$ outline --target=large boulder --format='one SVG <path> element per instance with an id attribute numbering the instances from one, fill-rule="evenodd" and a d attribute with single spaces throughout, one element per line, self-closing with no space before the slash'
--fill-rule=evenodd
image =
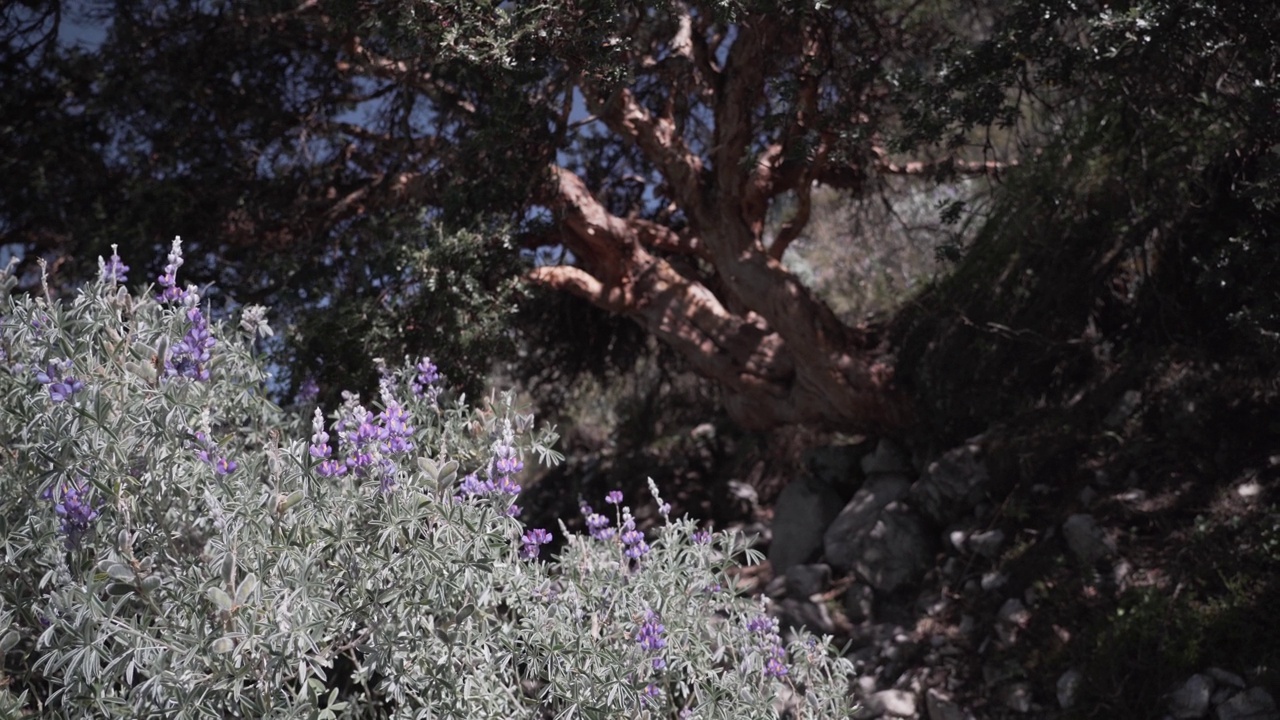
<path id="1" fill-rule="evenodd" d="M 824 532 L 837 517 L 842 501 L 839 494 L 829 485 L 816 476 L 808 475 L 789 484 L 780 494 L 775 504 L 772 528 L 772 541 L 767 554 L 775 577 L 784 576 L 792 567 L 808 562 L 816 556 L 823 547 Z"/>
<path id="2" fill-rule="evenodd" d="M 955 522 L 970 512 L 990 492 L 991 478 L 982 456 L 982 445 L 983 437 L 979 436 L 971 439 L 963 445 L 948 451 L 936 460 L 929 463 L 911 488 L 910 497 L 913 506 L 925 517 L 942 527 Z"/>
<path id="3" fill-rule="evenodd" d="M 919 581 L 933 564 L 934 545 L 932 536 L 925 524 L 901 499 L 907 495 L 911 484 L 905 476 L 891 473 L 878 473 L 869 476 L 867 482 L 854 496 L 827 530 L 823 540 L 826 558 L 831 566 L 842 571 L 851 571 L 877 591 L 888 593 Z"/>

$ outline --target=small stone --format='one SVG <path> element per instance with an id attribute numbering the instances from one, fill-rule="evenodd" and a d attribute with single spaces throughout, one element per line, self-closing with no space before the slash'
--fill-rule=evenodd
<path id="1" fill-rule="evenodd" d="M 880 715 L 892 717 L 908 718 L 916 716 L 917 704 L 917 696 L 913 693 L 904 690 L 890 689 L 874 693 L 867 701 L 868 708 Z"/>
<path id="2" fill-rule="evenodd" d="M 1217 720 L 1280 720 L 1280 713 L 1273 698 L 1267 691 L 1260 687 L 1255 687 L 1237 694 L 1216 708 Z"/>
<path id="3" fill-rule="evenodd" d="M 1251 499 L 1258 496 L 1262 491 L 1261 485 L 1255 480 L 1250 480 L 1236 488 L 1236 492 L 1239 497 L 1246 499 Z"/>
<path id="4" fill-rule="evenodd" d="M 1081 504 L 1086 507 L 1091 506 L 1098 496 L 1098 493 L 1090 486 L 1085 486 L 1080 492 L 1078 498 Z"/>
<path id="5" fill-rule="evenodd" d="M 1105 537 L 1103 533 L 1092 516 L 1087 514 L 1076 514 L 1070 516 L 1062 527 L 1065 538 L 1069 548 L 1081 563 L 1088 565 L 1093 563 L 1102 558 L 1114 553 L 1115 549 Z"/>
<path id="6" fill-rule="evenodd" d="M 1002 587 L 1007 583 L 1008 577 L 1003 573 L 996 571 L 990 571 L 982 574 L 980 585 L 982 590 L 986 592 L 992 592 Z"/>
<path id="7" fill-rule="evenodd" d="M 998 528 L 990 531 L 974 533 L 968 538 L 968 545 L 971 550 L 979 555 L 992 559 L 998 556 L 1005 539 L 1005 533 Z"/>
<path id="8" fill-rule="evenodd" d="M 1031 613 L 1018 598 L 1009 598 L 1001 607 L 997 614 L 995 629 L 998 637 L 1004 644 L 1010 644 L 1016 641 L 1019 630 L 1026 627 L 1029 623 L 1031 618 Z"/>
<path id="9" fill-rule="evenodd" d="M 1031 685 L 1025 682 L 1017 682 L 1004 687 L 1001 693 L 1002 699 L 1006 707 L 1018 713 L 1031 713 L 1033 706 Z"/>
<path id="10" fill-rule="evenodd" d="M 1084 676 L 1079 670 L 1072 668 L 1062 674 L 1056 683 L 1057 698 L 1061 709 L 1069 709 L 1074 706 L 1078 698 L 1080 687 Z"/>
<path id="11" fill-rule="evenodd" d="M 925 702 L 928 720 L 969 720 L 972 716 L 967 713 L 948 696 L 938 689 L 930 689 L 926 694 Z"/>
<path id="12" fill-rule="evenodd" d="M 1169 695 L 1167 706 L 1170 713 L 1175 720 L 1191 720 L 1205 717 L 1208 711 L 1214 684 L 1213 680 L 1206 675 L 1198 674 L 1192 676 L 1178 689 Z"/>

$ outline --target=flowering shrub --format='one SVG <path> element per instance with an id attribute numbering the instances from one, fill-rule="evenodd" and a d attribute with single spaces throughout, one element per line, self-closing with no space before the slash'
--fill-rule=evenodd
<path id="1" fill-rule="evenodd" d="M 254 336 L 270 334 L 262 308 L 246 308 L 236 327 L 213 321 L 196 288 L 177 285 L 182 248 L 175 242 L 157 292 L 132 295 L 119 285 L 128 269 L 114 255 L 96 281 L 68 302 L 7 296 L 11 278 L 0 276 L 0 645 L 0 715 L 49 717 L 282 718 L 543 718 L 775 718 L 778 698 L 787 697 L 797 717 L 847 717 L 849 665 L 816 639 L 797 635 L 787 647 L 760 607 L 730 592 L 729 559 L 743 552 L 739 539 L 698 530 L 689 520 L 668 521 L 646 538 L 620 494 L 609 494 L 612 519 L 585 508 L 591 535 L 570 537 L 556 558 L 541 557 L 554 531 L 520 526 L 513 502 L 524 457 L 556 462 L 550 431 L 533 432 L 532 418 L 517 412 L 510 397 L 494 397 L 483 410 L 439 403 L 437 368 L 427 360 L 387 372 L 375 407 L 350 394 L 332 416 L 291 417 L 266 398 L 263 362 L 253 351 Z"/>

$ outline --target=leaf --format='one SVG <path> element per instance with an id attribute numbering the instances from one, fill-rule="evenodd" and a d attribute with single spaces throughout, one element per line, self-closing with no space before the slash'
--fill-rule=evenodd
<path id="1" fill-rule="evenodd" d="M 243 605 L 257 586 L 257 579 L 255 573 L 249 573 L 241 582 L 236 590 L 235 601 L 237 605 Z"/>
<path id="2" fill-rule="evenodd" d="M 117 563 L 109 566 L 106 572 L 112 578 L 125 582 L 133 582 L 136 576 L 132 569 L 122 564 Z"/>
<path id="3" fill-rule="evenodd" d="M 419 469 L 426 474 L 434 479 L 438 476 L 439 471 L 437 465 L 431 460 L 429 458 L 420 456 L 417 459 L 416 463 Z"/>
<path id="4" fill-rule="evenodd" d="M 474 613 L 476 609 L 475 605 L 471 603 L 467 603 L 456 613 L 453 619 L 453 623 L 456 624 L 460 623 L 470 617 Z"/>
<path id="5" fill-rule="evenodd" d="M 211 646 L 212 652 L 216 654 L 225 654 L 232 651 L 234 648 L 234 642 L 231 638 L 223 636 L 214 641 Z"/>
<path id="6" fill-rule="evenodd" d="M 20 640 L 20 634 L 15 630 L 11 629 L 0 638 L 0 655 L 2 655 L 17 645 Z"/>
<path id="7" fill-rule="evenodd" d="M 304 494 L 302 490 L 295 490 L 282 501 L 279 506 L 279 512 L 284 512 L 296 505 L 304 498 Z"/>
<path id="8" fill-rule="evenodd" d="M 151 575 L 144 578 L 141 583 L 143 590 L 147 592 L 153 592 L 159 588 L 162 583 L 162 578 L 158 575 Z"/>
<path id="9" fill-rule="evenodd" d="M 207 597 L 217 605 L 220 610 L 229 612 L 233 608 L 234 604 L 231 597 L 227 593 L 221 589 L 216 587 L 208 588 Z"/>

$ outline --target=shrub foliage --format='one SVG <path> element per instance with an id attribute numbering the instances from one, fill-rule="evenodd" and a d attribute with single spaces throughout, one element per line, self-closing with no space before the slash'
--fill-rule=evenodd
<path id="1" fill-rule="evenodd" d="M 797 716 L 847 717 L 849 662 L 834 657 L 826 643 L 799 633 L 785 642 L 764 609 L 734 593 L 727 569 L 745 550 L 740 538 L 701 532 L 687 519 L 668 520 L 646 536 L 617 492 L 586 512 L 591 535 L 570 538 L 556 558 L 539 557 L 553 533 L 519 525 L 514 479 L 527 455 L 555 463 L 554 435 L 497 395 L 479 409 L 442 399 L 437 371 L 428 360 L 385 372 L 374 408 L 352 394 L 330 418 L 291 416 L 266 398 L 267 371 L 254 343 L 271 331 L 263 308 L 245 307 L 238 326 L 209 320 L 198 290 L 176 283 L 182 252 L 176 240 L 158 291 L 130 294 L 122 284 L 127 268 L 114 256 L 72 300 L 8 296 L 14 279 L 4 276 L 0 379 L 0 535 L 5 562 L 0 567 L 0 714 L 51 717 L 470 717 L 773 717 L 784 707 Z"/>

